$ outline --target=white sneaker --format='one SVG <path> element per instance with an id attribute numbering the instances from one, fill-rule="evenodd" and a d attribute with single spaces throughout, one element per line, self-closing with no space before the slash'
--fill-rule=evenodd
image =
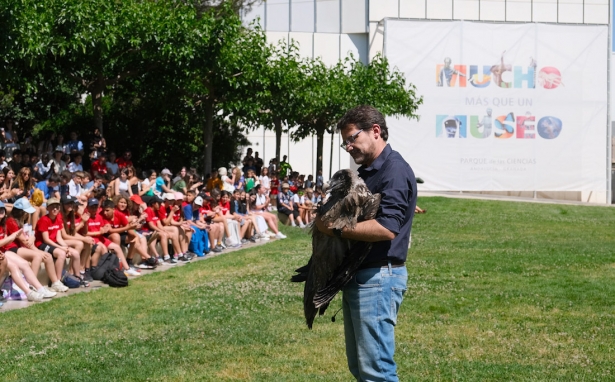
<path id="1" fill-rule="evenodd" d="M 50 288 L 52 291 L 59 292 L 67 292 L 69 288 L 63 284 L 59 279 L 58 281 L 57 281 L 53 283 L 52 284 Z"/>
<path id="2" fill-rule="evenodd" d="M 302 229 L 306 227 L 306 225 L 302 223 L 300 223 L 300 228 L 302 228 Z"/>
<path id="3" fill-rule="evenodd" d="M 27 295 L 27 300 L 31 302 L 41 302 L 43 301 L 43 297 L 39 292 L 31 290 Z"/>
<path id="4" fill-rule="evenodd" d="M 297 226 L 295 222 L 293 222 L 295 221 L 291 222 L 291 226 L 294 227 L 296 227 Z"/>
<path id="5" fill-rule="evenodd" d="M 284 239 L 288 237 L 286 236 L 281 232 L 278 232 L 275 236 L 276 239 Z"/>
<path id="6" fill-rule="evenodd" d="M 124 271 L 125 274 L 128 275 L 133 276 L 137 276 L 141 274 L 135 270 L 136 269 L 130 268 L 129 269 Z"/>
<path id="7" fill-rule="evenodd" d="M 50 290 L 43 286 L 38 291 L 37 289 L 37 293 L 41 294 L 43 298 L 51 298 L 57 295 L 57 293 Z"/>
<path id="8" fill-rule="evenodd" d="M 270 237 L 268 235 L 260 234 L 259 237 L 261 241 L 269 241 L 270 239 Z"/>

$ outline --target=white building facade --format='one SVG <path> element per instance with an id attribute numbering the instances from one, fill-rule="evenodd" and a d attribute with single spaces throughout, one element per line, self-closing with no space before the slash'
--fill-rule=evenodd
<path id="1" fill-rule="evenodd" d="M 351 53 L 366 63 L 378 53 L 385 51 L 385 19 L 399 19 L 451 21 L 458 20 L 503 23 L 546 23 L 572 25 L 611 25 L 611 8 L 608 0 L 418 0 L 267 0 L 242 16 L 246 24 L 258 18 L 270 42 L 295 40 L 299 45 L 301 54 L 306 57 L 321 57 L 325 63 L 332 65 Z M 611 199 L 610 184 L 611 147 L 610 116 L 596 123 L 603 124 L 605 140 L 604 156 L 609 169 L 605 171 L 604 184 L 596 189 L 572 191 L 528 190 L 520 190 L 488 192 L 517 196 L 575 200 L 588 202 L 605 203 Z M 281 153 L 288 156 L 293 169 L 304 174 L 315 174 L 316 150 L 315 138 L 308 138 L 296 144 L 284 135 Z M 339 147 L 340 135 L 325 135 L 323 170 L 325 180 L 338 169 L 352 167 L 350 157 Z M 259 129 L 247 135 L 254 149 L 266 161 L 275 156 L 275 134 L 270 130 Z M 611 54 L 609 32 L 609 41 L 603 48 Z M 603 81 L 607 81 L 611 74 L 606 74 Z M 612 102 L 608 102 L 609 114 Z M 417 174 L 423 177 L 430 178 L 425 174 Z M 406 78 L 412 83 L 414 78 Z"/>

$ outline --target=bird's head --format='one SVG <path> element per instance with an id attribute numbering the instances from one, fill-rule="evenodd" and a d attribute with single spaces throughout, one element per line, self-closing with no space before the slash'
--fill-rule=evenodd
<path id="1" fill-rule="evenodd" d="M 333 176 L 328 183 L 328 187 L 326 191 L 328 194 L 336 196 L 341 195 L 345 195 L 351 190 L 356 179 L 358 178 L 355 172 L 349 169 L 343 169 L 336 172 Z"/>

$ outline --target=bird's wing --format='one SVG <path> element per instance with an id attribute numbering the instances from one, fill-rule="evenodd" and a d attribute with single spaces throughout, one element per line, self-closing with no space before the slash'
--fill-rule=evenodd
<path id="1" fill-rule="evenodd" d="M 307 279 L 304 288 L 304 313 L 308 327 L 311 328 L 313 321 L 317 314 L 319 309 L 323 304 L 315 306 L 313 300 L 316 292 L 326 286 L 328 280 L 333 276 L 335 271 L 343 262 L 349 247 L 348 239 L 346 240 L 326 235 L 317 230 L 313 230 L 313 251 L 311 264 L 307 275 Z M 319 313 L 323 315 L 325 308 Z"/>
<path id="2" fill-rule="evenodd" d="M 328 304 L 335 296 L 355 275 L 359 267 L 370 251 L 372 247 L 372 243 L 362 242 L 355 242 L 348 251 L 343 261 L 335 271 L 324 287 L 316 291 L 313 298 L 314 306 L 318 307 L 324 304 Z"/>

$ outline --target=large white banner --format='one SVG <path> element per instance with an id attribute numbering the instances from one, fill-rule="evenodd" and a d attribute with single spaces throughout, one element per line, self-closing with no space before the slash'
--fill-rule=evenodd
<path id="1" fill-rule="evenodd" d="M 417 175 L 425 179 L 424 190 L 510 191 L 582 191 L 607 190 L 607 79 L 608 27 L 534 24 L 497 24 L 454 21 L 416 21 L 387 19 L 385 23 L 385 53 L 391 64 L 402 71 L 425 101 L 418 111 L 420 121 L 389 118 L 391 143 L 409 162 Z"/>

